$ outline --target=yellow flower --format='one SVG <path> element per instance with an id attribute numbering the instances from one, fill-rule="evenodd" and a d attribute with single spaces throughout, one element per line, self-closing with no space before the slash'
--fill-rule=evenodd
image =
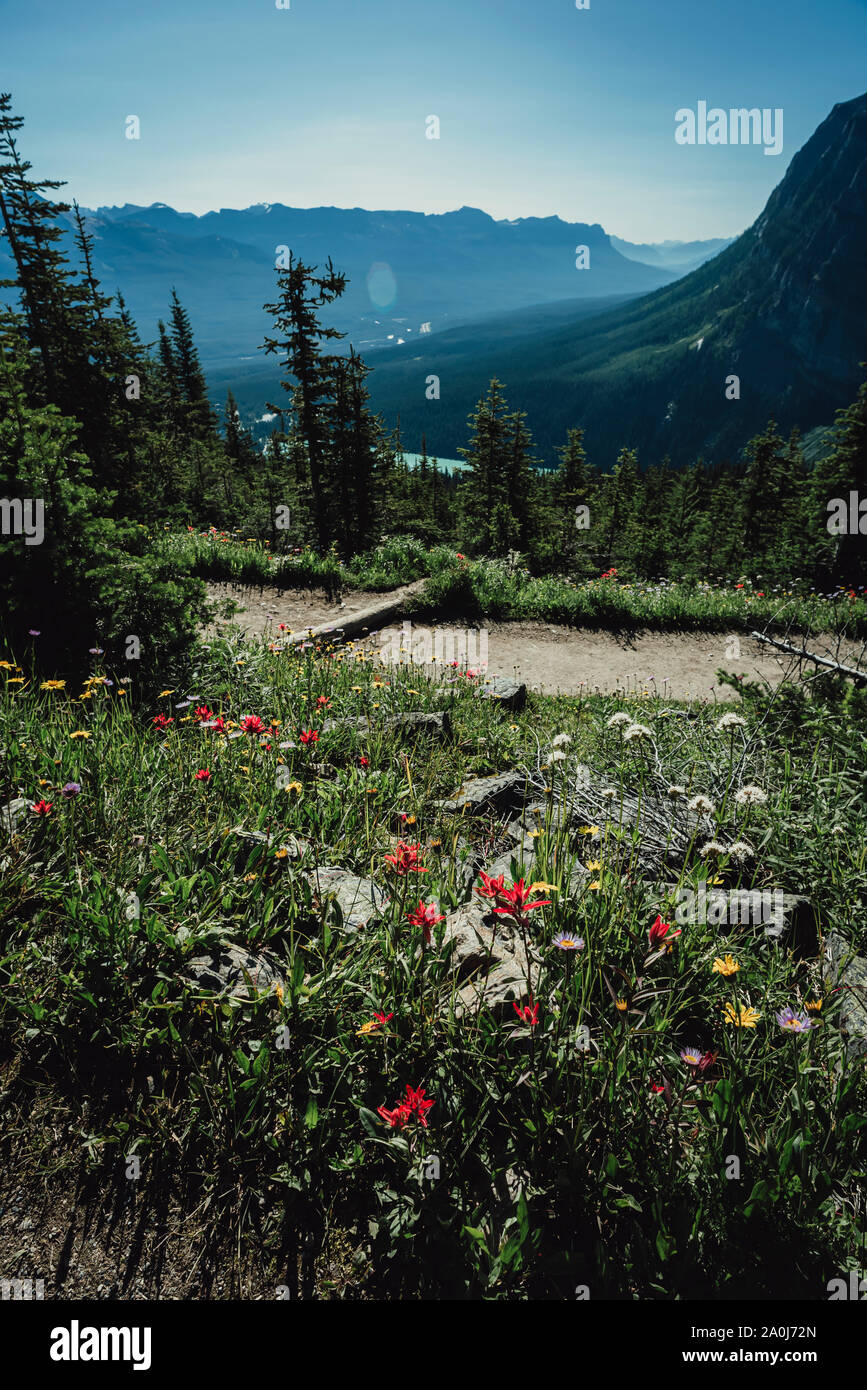
<path id="1" fill-rule="evenodd" d="M 593 880 L 588 886 L 588 891 L 597 891 L 601 889 L 601 883 L 597 880 Z"/>
<path id="2" fill-rule="evenodd" d="M 599 826 L 593 826 L 585 825 L 578 828 L 578 833 L 584 835 L 594 835 L 599 833 Z"/>
<path id="3" fill-rule="evenodd" d="M 536 881 L 530 885 L 528 892 L 547 891 L 559 892 L 559 888 L 555 885 L 541 881 Z"/>
<path id="4" fill-rule="evenodd" d="M 81 730 L 76 730 L 70 734 L 70 738 L 74 740 L 77 739 L 89 739 L 91 736 L 91 731 Z"/>
<path id="5" fill-rule="evenodd" d="M 823 1005 L 823 1000 L 821 997 L 815 1000 L 806 1000 L 804 1006 L 807 1012 L 817 1014 L 821 1012 Z"/>
<path id="6" fill-rule="evenodd" d="M 0 663 L 0 669 L 12 670 L 14 669 L 13 664 L 3 659 Z"/>
<path id="7" fill-rule="evenodd" d="M 127 688 L 119 687 L 117 691 L 117 696 L 126 696 L 128 693 Z"/>
<path id="8" fill-rule="evenodd" d="M 162 698 L 170 696 L 177 692 L 173 690 L 165 690 L 160 693 L 158 698 Z"/>
<path id="9" fill-rule="evenodd" d="M 754 1028 L 761 1016 L 756 1010 L 750 1007 L 742 1007 L 738 1010 L 730 1003 L 726 1003 L 724 1010 L 724 1017 L 726 1022 L 731 1023 L 738 1027 Z"/>
<path id="10" fill-rule="evenodd" d="M 603 866 L 601 860 L 592 860 L 587 862 L 587 869 L 591 871 L 601 871 Z"/>
<path id="11" fill-rule="evenodd" d="M 41 683 L 40 688 L 42 690 L 61 690 L 65 688 L 66 684 L 66 680 L 48 680 Z"/>
<path id="12" fill-rule="evenodd" d="M 244 882 L 248 883 L 252 883 L 257 879 L 258 875 L 255 873 L 250 873 L 244 876 Z"/>
<path id="13" fill-rule="evenodd" d="M 716 958 L 713 963 L 712 972 L 719 973 L 725 977 L 729 977 L 737 973 L 740 969 L 739 962 L 733 959 L 732 954 L 728 954 L 723 958 Z"/>
<path id="14" fill-rule="evenodd" d="M 415 695 L 419 695 L 420 691 L 413 689 L 407 689 L 406 693 L 407 693 Z"/>
<path id="15" fill-rule="evenodd" d="M 280 1004 L 282 1007 L 284 1000 L 284 993 L 282 985 L 279 982 L 274 985 L 274 992 L 277 997 Z"/>
<path id="16" fill-rule="evenodd" d="M 40 778 L 38 781 L 38 786 L 46 786 L 50 785 L 49 779 L 44 779 Z"/>
<path id="17" fill-rule="evenodd" d="M 303 787 L 300 781 L 295 780 L 288 783 L 285 788 L 287 795 L 290 791 L 294 791 L 300 795 L 303 790 Z"/>
<path id="18" fill-rule="evenodd" d="M 279 849 L 274 852 L 274 857 L 278 859 L 283 859 L 287 858 L 289 852 L 287 848 L 284 847 Z"/>
<path id="19" fill-rule="evenodd" d="M 7 684 L 21 684 L 25 683 L 24 678 L 20 677 L 11 677 L 7 679 Z"/>
<path id="20" fill-rule="evenodd" d="M 92 691 L 88 690 L 77 698 L 81 701 L 88 700 L 92 698 Z"/>
<path id="21" fill-rule="evenodd" d="M 616 1009 L 620 1012 L 625 1012 L 628 1007 L 627 999 L 619 998 L 615 1002 Z"/>

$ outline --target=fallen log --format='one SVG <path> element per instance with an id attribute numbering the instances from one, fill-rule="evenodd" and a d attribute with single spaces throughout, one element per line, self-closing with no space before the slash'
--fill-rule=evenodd
<path id="1" fill-rule="evenodd" d="M 812 662 L 818 665 L 832 670 L 858 682 L 867 683 L 867 672 L 846 665 L 810 652 L 805 648 L 799 649 L 791 644 L 755 631 L 750 634 L 755 640 L 772 646 L 786 653 Z"/>

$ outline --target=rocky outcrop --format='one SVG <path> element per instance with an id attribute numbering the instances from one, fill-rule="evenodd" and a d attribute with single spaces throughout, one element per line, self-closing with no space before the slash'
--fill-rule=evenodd
<path id="1" fill-rule="evenodd" d="M 499 1018 L 514 1016 L 512 1004 L 526 998 L 537 986 L 539 975 L 539 958 L 531 946 L 529 958 L 519 934 L 507 918 L 493 914 L 480 902 L 473 900 L 447 915 L 441 949 L 449 953 L 451 968 L 455 978 L 454 1008 L 456 1017 L 461 1018 L 485 1008 Z"/>
<path id="2" fill-rule="evenodd" d="M 837 1021 L 840 1030 L 846 1035 L 848 1056 L 853 1058 L 867 1055 L 867 959 L 857 956 L 843 937 L 834 931 L 825 938 L 824 949 L 823 976 L 827 986 L 842 994 Z"/>
<path id="3" fill-rule="evenodd" d="M 207 953 L 189 960 L 181 973 L 181 978 L 187 980 L 197 991 L 207 995 L 250 1000 L 257 995 L 268 994 L 283 982 L 275 964 L 266 955 L 255 955 L 236 944 L 224 944 L 214 948 Z"/>
<path id="4" fill-rule="evenodd" d="M 345 930 L 358 931 L 382 913 L 389 903 L 388 894 L 370 879 L 360 877 L 349 870 L 337 867 L 322 867 L 304 875 L 321 910 L 327 912 L 329 903 L 336 903 L 342 916 L 342 925 Z"/>

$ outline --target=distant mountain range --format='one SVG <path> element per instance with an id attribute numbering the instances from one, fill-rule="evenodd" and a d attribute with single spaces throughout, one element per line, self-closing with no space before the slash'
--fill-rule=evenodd
<path id="1" fill-rule="evenodd" d="M 557 217 L 499 221 L 469 206 L 445 214 L 329 208 L 297 209 L 277 203 L 195 216 L 158 203 L 147 207 L 133 205 L 82 211 L 94 243 L 94 270 L 108 293 L 120 288 L 146 342 L 154 340 L 174 286 L 189 313 L 204 367 L 235 366 L 246 359 L 261 360 L 258 349 L 272 324 L 262 305 L 275 299 L 277 249 L 284 246 L 309 263 L 323 265 L 329 256 L 350 281 L 345 295 L 333 307 L 330 321 L 349 334 L 358 351 L 413 338 L 470 320 L 507 309 L 572 298 L 604 299 L 612 295 L 635 295 L 668 283 L 694 263 L 705 243 L 688 243 L 679 262 L 677 242 L 642 249 L 620 241 L 616 250 L 600 225 L 563 222 Z M 576 247 L 588 247 L 589 269 L 576 269 Z M 646 249 L 648 264 L 637 253 Z M 718 249 L 713 241 L 705 255 Z"/>
<path id="2" fill-rule="evenodd" d="M 716 461 L 732 459 L 773 414 L 785 431 L 797 425 L 805 434 L 831 422 L 836 408 L 849 402 L 867 372 L 858 364 L 867 360 L 867 95 L 836 106 L 797 155 L 753 226 L 718 255 L 672 285 L 596 314 L 591 305 L 569 316 L 549 308 L 544 326 L 511 313 L 478 329 L 458 328 L 426 343 L 423 354 L 376 353 L 369 382 L 374 405 L 390 421 L 400 412 L 405 447 L 416 448 L 423 432 L 430 450 L 451 457 L 466 439 L 466 417 L 494 374 L 505 382 L 510 407 L 525 409 L 542 456 L 551 462 L 570 425 L 583 425 L 593 458 L 609 467 L 621 445 L 637 447 L 645 464 L 668 454 L 676 465 L 700 455 Z M 439 377 L 439 400 L 427 400 L 424 381 L 432 374 Z"/>

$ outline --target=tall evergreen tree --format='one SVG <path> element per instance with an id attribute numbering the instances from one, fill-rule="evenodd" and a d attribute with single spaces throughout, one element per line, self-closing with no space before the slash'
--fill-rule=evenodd
<path id="1" fill-rule="evenodd" d="M 299 436 L 304 443 L 313 502 L 315 532 L 320 546 L 326 549 L 332 539 L 329 511 L 328 414 L 334 391 L 335 356 L 323 352 L 321 343 L 346 336 L 332 327 L 322 327 L 316 311 L 337 298 L 345 291 L 346 277 L 335 271 L 330 258 L 324 275 L 316 276 L 316 269 L 290 254 L 289 266 L 278 271 L 278 299 L 264 308 L 273 316 L 279 337 L 265 337 L 265 352 L 283 354 L 281 364 L 290 377 L 281 384 L 293 394 Z"/>

